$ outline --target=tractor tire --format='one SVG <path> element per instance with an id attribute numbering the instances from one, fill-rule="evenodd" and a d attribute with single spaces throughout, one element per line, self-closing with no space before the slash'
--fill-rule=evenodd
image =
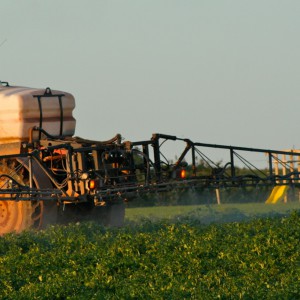
<path id="1" fill-rule="evenodd" d="M 106 210 L 107 216 L 107 225 L 113 227 L 120 227 L 124 226 L 125 214 L 125 204 L 122 202 L 118 203 L 114 203 L 107 206 L 107 212 Z"/>
<path id="2" fill-rule="evenodd" d="M 38 219 L 40 214 L 36 214 L 34 217 L 35 209 L 40 210 L 39 205 L 36 204 L 29 201 L 9 201 L 10 196 L 9 194 L 5 194 L 0 196 L 9 200 L 4 200 L 0 201 L 0 235 L 12 232 L 16 232 L 18 233 L 31 227 L 34 223 Z M 3 162 L 0 166 L 0 175 L 9 175 L 20 184 L 24 185 L 23 171 L 23 167 L 18 166 L 15 170 L 14 166 L 13 166 L 15 162 L 10 161 L 8 166 L 7 162 Z M 9 178 L 5 177 L 0 177 L 0 185 L 1 189 L 7 188 L 9 184 Z"/>
<path id="3" fill-rule="evenodd" d="M 0 236 L 7 233 L 14 232 L 19 233 L 30 228 L 41 228 L 45 209 L 43 201 L 35 200 L 10 200 L 11 194 L 1 194 L 1 198 L 8 198 L 8 200 L 0 200 Z M 28 167 L 23 159 L 11 159 L 9 160 L 4 160 L 0 162 L 0 175 L 8 175 L 22 185 L 29 185 L 29 176 Z M 4 176 L 0 178 L 0 189 L 6 189 L 9 185 L 9 178 Z M 38 183 L 36 178 L 34 178 L 34 187 L 38 187 Z M 55 203 L 51 203 L 51 208 L 57 204 Z M 47 208 L 48 210 L 48 203 Z"/>
<path id="4" fill-rule="evenodd" d="M 124 226 L 125 212 L 125 204 L 120 202 L 121 203 L 108 204 L 104 206 L 95 206 L 92 211 L 90 215 L 91 220 L 92 220 L 105 226 L 112 227 L 120 227 Z"/>
<path id="5" fill-rule="evenodd" d="M 0 201 L 0 236 L 7 233 L 14 232 L 18 233 L 31 227 L 34 222 L 31 216 L 32 216 L 34 210 L 32 207 L 30 202 L 26 201 L 18 201 L 20 202 L 12 201 Z"/>

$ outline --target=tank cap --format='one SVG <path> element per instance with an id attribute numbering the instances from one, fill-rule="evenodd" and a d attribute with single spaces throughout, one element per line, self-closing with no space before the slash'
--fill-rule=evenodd
<path id="1" fill-rule="evenodd" d="M 50 88 L 48 87 L 45 89 L 44 96 L 51 96 L 52 94 L 52 92 Z"/>
<path id="2" fill-rule="evenodd" d="M 0 81 L 0 85 L 5 86 L 7 86 L 8 88 L 9 84 L 8 82 Z"/>

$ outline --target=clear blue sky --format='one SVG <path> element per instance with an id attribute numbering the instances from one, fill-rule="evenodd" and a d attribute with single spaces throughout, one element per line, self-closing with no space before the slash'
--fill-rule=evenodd
<path id="1" fill-rule="evenodd" d="M 83 1 L 73 0 L 2 0 L 0 6 L 0 80 L 10 82 L 10 84 L 42 88 L 49 87 L 70 92 L 77 98 L 75 116 L 77 120 L 76 135 L 101 140 L 108 139 L 119 132 L 128 140 L 142 140 L 150 138 L 153 132 L 172 134 L 202 142 L 277 149 L 300 148 L 300 83 L 300 0 L 253 0 L 249 1 L 233 0 L 222 1 L 202 0 L 128 0 L 110 1 L 92 0 Z"/>

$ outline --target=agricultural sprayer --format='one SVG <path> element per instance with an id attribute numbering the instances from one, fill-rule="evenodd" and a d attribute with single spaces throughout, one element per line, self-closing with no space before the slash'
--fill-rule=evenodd
<path id="1" fill-rule="evenodd" d="M 299 186 L 299 153 L 295 151 L 280 151 L 201 143 L 165 134 L 155 134 L 148 140 L 134 142 L 124 141 L 119 134 L 107 141 L 94 141 L 74 136 L 76 122 L 72 114 L 75 107 L 75 100 L 71 94 L 46 88 L 45 90 L 11 86 L 6 82 L 0 82 L 0 235 L 14 231 L 18 232 L 31 227 L 40 227 L 58 221 L 95 218 L 106 224 L 121 226 L 124 220 L 125 208 L 124 201 L 152 193 L 161 193 L 177 190 L 192 189 L 196 190 L 240 187 L 283 186 Z M 162 152 L 162 145 L 166 142 L 183 143 L 183 151 L 174 162 L 170 162 Z M 242 157 L 241 152 L 263 153 L 267 158 L 268 166 L 265 170 L 261 170 Z M 228 153 L 228 160 L 223 164 L 217 164 L 204 153 L 202 149 L 222 149 Z M 245 165 L 248 171 L 238 174 L 236 164 L 237 160 Z M 199 159 L 207 165 L 210 172 L 202 172 L 198 165 Z M 279 157 L 292 157 L 288 162 Z"/>

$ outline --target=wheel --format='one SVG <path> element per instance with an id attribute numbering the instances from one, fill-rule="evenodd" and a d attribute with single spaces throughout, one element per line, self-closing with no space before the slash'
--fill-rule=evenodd
<path id="1" fill-rule="evenodd" d="M 0 235 L 2 235 L 11 232 L 16 232 L 18 233 L 22 231 L 31 227 L 34 221 L 31 219 L 32 210 L 31 203 L 27 201 L 26 202 L 6 201 L 0 201 Z"/>
<path id="2" fill-rule="evenodd" d="M 117 227 L 121 227 L 124 225 L 125 213 L 125 204 L 122 202 L 118 203 L 114 203 L 107 206 L 107 224 L 108 226 Z"/>
<path id="3" fill-rule="evenodd" d="M 108 203 L 107 205 L 103 206 L 95 206 L 91 212 L 90 216 L 89 214 L 90 219 L 101 224 L 105 226 L 114 227 L 121 227 L 124 225 L 125 213 L 125 205 L 122 201 L 117 203 Z"/>
<path id="4" fill-rule="evenodd" d="M 0 196 L 4 198 L 8 198 L 8 200 L 0 200 L 0 235 L 2 235 L 11 232 L 16 232 L 18 233 L 31 227 L 39 227 L 41 226 L 43 211 L 43 202 L 34 200 L 32 201 L 26 201 L 22 200 L 18 201 L 14 200 L 10 201 L 10 194 L 1 194 Z M 4 161 L 4 159 L 0 164 L 0 175 L 8 175 L 13 178 L 17 183 L 24 185 L 28 185 L 29 178 L 27 169 L 24 166 L 24 165 L 15 160 Z M 4 177 L 0 177 L 0 189 L 5 189 L 9 187 L 10 181 L 8 177 L 2 176 Z"/>

